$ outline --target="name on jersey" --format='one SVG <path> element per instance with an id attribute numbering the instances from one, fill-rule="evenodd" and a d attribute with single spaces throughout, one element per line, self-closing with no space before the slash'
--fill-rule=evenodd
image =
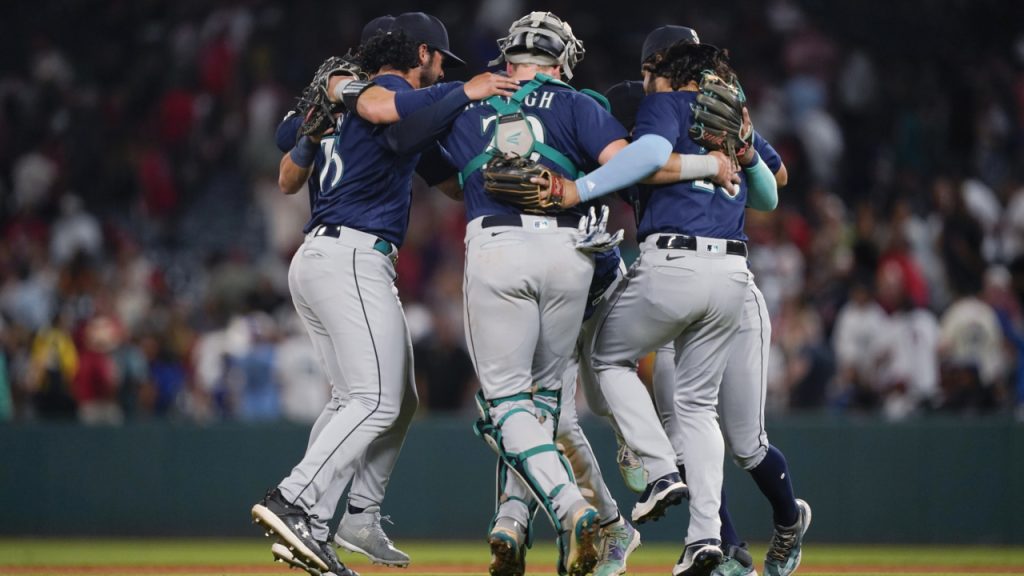
<path id="1" fill-rule="evenodd" d="M 523 106 L 544 109 L 550 109 L 552 104 L 555 93 L 554 91 L 547 91 L 542 93 L 534 92 L 528 95 L 523 101 Z M 486 101 L 471 102 L 466 108 L 467 109 L 486 104 Z M 506 97 L 501 98 L 507 102 L 510 99 Z"/>

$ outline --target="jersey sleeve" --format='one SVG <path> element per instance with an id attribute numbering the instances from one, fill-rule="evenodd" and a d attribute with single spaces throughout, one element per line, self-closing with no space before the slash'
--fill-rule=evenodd
<path id="1" fill-rule="evenodd" d="M 288 113 L 279 125 L 275 134 L 275 139 L 278 149 L 283 153 L 289 152 L 294 146 L 298 138 L 298 133 L 304 119 L 293 110 Z"/>
<path id="2" fill-rule="evenodd" d="M 675 146 L 681 135 L 681 122 L 678 116 L 678 106 L 671 93 L 657 93 L 649 95 L 642 100 L 637 112 L 636 123 L 633 133 L 634 141 L 647 134 L 660 136 Z"/>
<path id="3" fill-rule="evenodd" d="M 753 145 L 758 154 L 768 167 L 773 174 L 779 171 L 783 163 L 781 158 L 777 151 L 762 137 L 755 130 Z"/>
<path id="4" fill-rule="evenodd" d="M 422 89 L 405 91 L 397 93 L 395 97 L 395 104 L 397 112 L 401 118 L 405 118 L 410 114 L 422 108 L 439 101 L 454 90 L 462 88 L 463 82 L 445 82 Z"/>
<path id="5" fill-rule="evenodd" d="M 604 148 L 613 141 L 626 138 L 627 132 L 620 122 L 593 98 L 585 95 L 577 95 L 574 116 L 576 134 L 582 136 L 581 145 L 588 156 L 596 162 Z"/>

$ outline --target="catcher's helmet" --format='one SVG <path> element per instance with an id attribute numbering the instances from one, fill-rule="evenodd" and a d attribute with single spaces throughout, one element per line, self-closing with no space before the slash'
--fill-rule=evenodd
<path id="1" fill-rule="evenodd" d="M 512 63 L 531 63 L 543 65 L 559 65 L 567 78 L 572 78 L 572 68 L 583 59 L 584 51 L 583 43 L 574 36 L 570 25 L 551 13 L 535 11 L 513 23 L 507 36 L 497 40 L 501 54 L 488 65 L 495 65 L 505 61 Z"/>

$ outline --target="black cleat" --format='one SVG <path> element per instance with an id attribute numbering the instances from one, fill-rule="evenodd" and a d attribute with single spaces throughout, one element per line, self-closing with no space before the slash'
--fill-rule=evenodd
<path id="1" fill-rule="evenodd" d="M 262 501 L 253 506 L 251 513 L 254 521 L 266 530 L 265 535 L 276 539 L 291 551 L 295 558 L 310 568 L 323 572 L 328 572 L 330 567 L 318 542 L 314 539 L 310 528 L 308 515 L 303 509 L 290 503 L 284 498 L 279 489 L 275 489 L 267 493 Z"/>
<path id="2" fill-rule="evenodd" d="M 689 496 L 688 488 L 678 473 L 674 472 L 665 475 L 648 484 L 632 512 L 632 520 L 639 525 L 651 520 L 657 520 L 664 516 L 666 509 L 670 506 L 677 505 Z"/>

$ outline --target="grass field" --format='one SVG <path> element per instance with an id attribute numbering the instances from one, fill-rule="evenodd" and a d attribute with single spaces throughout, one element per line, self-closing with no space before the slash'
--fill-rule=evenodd
<path id="1" fill-rule="evenodd" d="M 269 540 L 83 540 L 41 539 L 0 539 L 0 575 L 44 576 L 84 574 L 92 575 L 147 576 L 162 574 L 199 576 L 282 575 L 298 576 L 304 574 L 270 562 Z M 809 543 L 798 575 L 802 576 L 910 574 L 953 575 L 976 574 L 1024 574 L 1024 547 L 833 546 Z M 358 556 L 342 554 L 342 560 L 362 573 L 390 573 L 402 576 L 422 576 L 440 574 L 486 574 L 488 551 L 484 543 L 430 542 L 402 542 L 402 546 L 414 559 L 407 570 L 374 567 Z M 658 543 L 641 547 L 630 560 L 630 574 L 669 574 L 679 552 L 676 547 Z M 531 574 L 553 574 L 555 555 L 553 546 L 538 546 L 530 552 Z M 759 570 L 764 551 L 763 547 L 754 547 L 753 551 Z"/>

